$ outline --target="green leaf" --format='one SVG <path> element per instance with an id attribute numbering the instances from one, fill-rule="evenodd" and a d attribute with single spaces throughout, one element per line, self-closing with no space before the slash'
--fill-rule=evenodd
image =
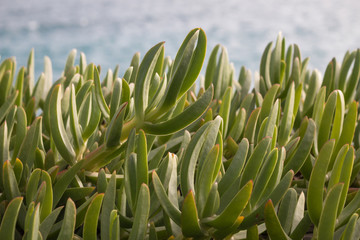
<path id="1" fill-rule="evenodd" d="M 269 89 L 271 87 L 270 76 L 270 62 L 271 58 L 272 42 L 270 42 L 266 47 L 261 58 L 260 67 L 260 76 L 265 80 L 263 81 L 267 84 L 263 87 L 266 87 L 262 90 L 264 91 L 260 91 L 262 95 L 263 94 L 264 95 L 268 88 Z"/>
<path id="2" fill-rule="evenodd" d="M 86 240 L 97 240 L 97 228 L 100 211 L 101 206 L 104 195 L 105 194 L 97 194 L 96 196 L 91 202 L 86 212 L 83 228 L 83 239 Z"/>
<path id="3" fill-rule="evenodd" d="M 0 110 L 0 123 L 4 120 L 8 113 L 11 109 L 14 104 L 19 92 L 17 91 L 16 90 L 13 94 L 6 98 L 5 103 L 1 105 Z"/>
<path id="4" fill-rule="evenodd" d="M 110 215 L 110 219 L 109 224 L 110 222 L 109 232 L 110 234 L 108 239 L 115 240 L 119 239 L 120 237 L 120 228 L 119 217 L 117 213 L 117 209 L 116 211 L 115 209 L 111 211 Z"/>
<path id="5" fill-rule="evenodd" d="M 283 115 L 280 123 L 279 130 L 278 142 L 279 146 L 284 146 L 287 142 L 290 134 L 292 130 L 294 121 L 293 120 L 294 116 L 293 114 L 294 110 L 295 96 L 295 87 L 294 82 L 292 82 L 286 97 L 285 107 Z"/>
<path id="6" fill-rule="evenodd" d="M 220 180 L 218 188 L 219 188 L 219 193 L 221 196 L 236 179 L 240 174 L 245 164 L 246 157 L 248 153 L 249 145 L 249 141 L 245 138 L 243 138 L 239 145 L 238 149 L 230 164 L 221 180 Z"/>
<path id="7" fill-rule="evenodd" d="M 148 104 L 148 98 L 150 82 L 155 70 L 156 64 L 161 53 L 164 49 L 164 42 L 160 42 L 149 50 L 144 57 L 139 67 L 136 78 L 134 91 L 135 104 L 135 108 L 136 118 L 141 121 L 144 119 L 144 112 Z"/>
<path id="8" fill-rule="evenodd" d="M 333 235 L 334 233 L 337 213 L 340 199 L 342 190 L 343 188 L 343 183 L 338 183 L 340 184 L 336 184 L 333 188 L 332 187 L 326 197 L 319 221 L 318 232 L 318 239 L 333 239 Z"/>
<path id="9" fill-rule="evenodd" d="M 56 147 L 59 151 L 60 154 L 68 164 L 73 165 L 75 158 L 75 152 L 68 138 L 64 125 L 62 117 L 61 108 L 61 102 L 60 95 L 61 85 L 59 84 L 54 87 L 50 100 L 50 121 L 51 135 Z"/>
<path id="10" fill-rule="evenodd" d="M 157 123 L 153 123 L 145 122 L 143 126 L 143 130 L 149 134 L 160 135 L 167 135 L 178 131 L 184 128 L 192 123 L 204 114 L 211 102 L 213 95 L 213 87 L 209 87 L 203 95 L 199 99 L 184 110 L 183 112 L 172 118 L 163 122 Z"/>
<path id="11" fill-rule="evenodd" d="M 99 72 L 97 68 L 95 66 L 94 68 L 94 74 L 95 92 L 95 97 L 98 105 L 101 111 L 101 112 L 105 118 L 105 119 L 109 119 L 110 115 L 110 110 L 104 98 L 103 93 L 101 88 Z"/>
<path id="12" fill-rule="evenodd" d="M 345 91 L 344 92 L 345 102 L 346 104 L 350 104 L 351 101 L 353 101 L 354 95 L 358 85 L 360 74 L 360 51 L 359 48 L 356 52 L 355 61 L 354 60 L 353 70 L 350 76 L 350 77 L 346 83 Z"/>
<path id="13" fill-rule="evenodd" d="M 244 138 L 246 138 L 248 139 L 250 144 L 254 143 L 256 127 L 258 120 L 260 114 L 261 108 L 257 108 L 253 110 L 249 118 L 248 119 L 244 132 Z"/>
<path id="14" fill-rule="evenodd" d="M 308 87 L 306 90 L 306 96 L 303 104 L 303 108 L 302 113 L 305 115 L 307 115 L 310 110 L 311 112 L 311 107 L 313 106 L 315 98 L 319 88 L 320 88 L 321 82 L 320 77 L 320 73 L 315 69 L 312 73 L 310 78 L 309 80 Z"/>
<path id="15" fill-rule="evenodd" d="M 207 225 L 212 226 L 218 229 L 221 229 L 231 227 L 235 222 L 242 212 L 246 206 L 250 198 L 252 192 L 253 186 L 253 181 L 250 181 L 244 185 L 235 196 L 223 211 L 217 216 L 209 221 L 204 221 Z"/>
<path id="16" fill-rule="evenodd" d="M 25 232 L 26 236 L 26 239 L 30 240 L 37 239 L 38 239 L 39 235 L 39 231 L 40 221 L 39 212 L 40 204 L 37 204 L 37 205 L 31 215 L 31 216 L 29 220 L 28 230 L 29 231 Z"/>
<path id="17" fill-rule="evenodd" d="M 180 226 L 181 226 L 181 213 L 179 209 L 173 204 L 167 195 L 165 190 L 158 176 L 154 170 L 152 173 L 152 184 L 153 182 L 155 192 L 162 207 L 166 213 L 174 222 Z"/>
<path id="18" fill-rule="evenodd" d="M 290 158 L 286 160 L 283 173 L 284 172 L 285 173 L 291 169 L 296 173 L 299 171 L 305 162 L 307 158 L 310 153 L 314 140 L 316 128 L 315 122 L 311 119 L 307 120 L 308 119 L 304 119 L 308 121 L 305 133 L 301 140 L 297 149 L 295 153 Z"/>
<path id="19" fill-rule="evenodd" d="M 286 234 L 290 234 L 290 231 L 292 227 L 292 222 L 294 217 L 295 209 L 296 211 L 297 199 L 297 193 L 295 189 L 294 188 L 290 188 L 286 193 L 280 204 L 279 210 L 278 213 L 278 217 L 281 225 L 283 229 Z"/>
<path id="20" fill-rule="evenodd" d="M 70 108 L 69 113 L 70 111 L 70 129 L 72 134 L 74 147 L 76 152 L 78 153 L 82 147 L 83 147 L 84 143 L 81 132 L 81 130 L 78 118 L 78 112 L 76 106 L 75 88 L 73 84 L 71 85 L 70 102 Z"/>
<path id="21" fill-rule="evenodd" d="M 360 216 L 356 213 L 354 213 L 351 217 L 347 224 L 345 229 L 341 237 L 341 240 L 352 239 L 356 238 L 354 237 L 355 233 L 356 223 L 359 217 Z"/>
<path id="22" fill-rule="evenodd" d="M 54 210 L 42 221 L 40 225 L 39 230 L 43 238 L 43 239 L 47 239 L 48 234 L 49 236 L 50 231 L 54 224 L 56 220 L 64 206 L 60 206 L 62 207 L 59 207 Z"/>
<path id="23" fill-rule="evenodd" d="M 53 195 L 54 193 L 53 200 L 53 206 L 56 206 L 60 199 L 63 194 L 68 186 L 72 181 L 75 177 L 78 171 L 82 168 L 84 161 L 79 161 L 81 162 L 78 162 L 73 166 L 68 169 L 61 177 L 62 178 L 58 179 L 53 188 Z"/>
<path id="24" fill-rule="evenodd" d="M 269 195 L 264 198 L 262 198 L 262 202 L 260 202 L 252 212 L 246 216 L 244 220 L 240 226 L 240 229 L 246 229 L 259 221 L 259 219 L 262 219 L 264 213 L 264 209 L 265 205 L 269 199 L 272 201 L 275 206 L 278 204 L 290 186 L 291 183 L 294 175 L 294 171 L 290 170 L 284 176 L 276 186 L 271 192 Z"/>
<path id="25" fill-rule="evenodd" d="M 207 89 L 213 82 L 214 76 L 216 69 L 216 65 L 217 55 L 219 50 L 221 46 L 220 44 L 217 44 L 212 51 L 210 55 L 206 69 L 205 78 L 205 89 Z"/>
<path id="26" fill-rule="evenodd" d="M 219 145 L 215 145 L 210 151 L 207 156 L 202 168 L 198 170 L 199 174 L 199 178 L 198 180 L 201 184 L 196 190 L 196 202 L 199 214 L 201 216 L 206 203 L 206 201 L 211 190 L 212 186 L 214 182 L 213 175 L 216 164 L 217 158 L 218 160 L 219 149 Z"/>
<path id="27" fill-rule="evenodd" d="M 91 100 L 91 107 L 87 110 L 89 115 L 90 113 L 91 115 L 90 119 L 87 124 L 83 129 L 82 137 L 84 141 L 88 140 L 96 130 L 97 129 L 101 119 L 101 112 L 97 102 L 96 99 L 94 91 L 92 91 L 92 97 L 90 94 L 89 99 L 90 102 Z"/>
<path id="28" fill-rule="evenodd" d="M 114 85 L 112 91 L 110 103 L 110 119 L 112 119 L 115 113 L 119 106 L 122 95 L 122 80 L 118 78 L 114 81 Z"/>
<path id="29" fill-rule="evenodd" d="M 266 189 L 264 186 L 267 186 L 275 169 L 277 163 L 278 157 L 278 149 L 274 148 L 268 155 L 266 159 L 262 165 L 260 172 L 257 174 L 255 182 L 254 187 L 250 201 L 251 206 L 255 206 L 256 204 L 259 200 L 261 196 Z"/>
<path id="30" fill-rule="evenodd" d="M 257 144 L 252 154 L 248 160 L 247 161 L 242 174 L 241 178 L 240 187 L 244 186 L 249 180 L 255 180 L 256 177 L 265 156 L 267 152 L 271 142 L 271 138 L 267 137 L 265 137 L 262 141 Z"/>
<path id="31" fill-rule="evenodd" d="M 295 207 L 294 214 L 292 215 L 294 215 L 291 226 L 291 232 L 293 233 L 300 223 L 305 216 L 304 217 L 305 201 L 305 197 L 304 192 L 301 192 L 301 193 L 298 199 Z"/>
<path id="32" fill-rule="evenodd" d="M 150 207 L 150 194 L 148 186 L 144 183 L 143 183 L 140 188 L 137 203 L 136 210 L 134 218 L 134 222 L 132 228 L 129 238 L 129 240 L 144 239 L 147 232 L 148 222 L 149 213 Z"/>
<path id="33" fill-rule="evenodd" d="M 234 124 L 230 127 L 229 136 L 233 138 L 236 141 L 238 141 L 241 135 L 244 130 L 246 117 L 246 110 L 243 108 L 242 107 L 239 111 L 239 112 L 235 118 L 235 120 Z"/>
<path id="34" fill-rule="evenodd" d="M 309 213 L 309 215 L 313 223 L 317 226 L 319 223 L 320 217 L 323 207 L 323 194 L 324 190 L 323 189 L 325 182 L 325 178 L 330 160 L 331 155 L 335 144 L 335 140 L 330 140 L 325 143 L 321 150 L 313 168 L 310 178 L 309 183 L 307 195 L 307 206 Z"/>
<path id="35" fill-rule="evenodd" d="M 203 236 L 203 234 L 200 227 L 198 217 L 198 212 L 196 207 L 195 198 L 192 190 L 190 190 L 190 191 L 186 196 L 183 203 L 181 215 L 181 225 L 182 231 L 184 236 L 189 237 L 199 237 Z"/>
<path id="36" fill-rule="evenodd" d="M 148 170 L 147 143 L 145 133 L 142 129 L 141 131 L 140 129 L 137 144 L 137 152 L 136 173 L 136 192 L 138 193 L 143 183 L 148 184 Z"/>
<path id="37" fill-rule="evenodd" d="M 357 210 L 360 206 L 360 191 L 357 191 L 356 195 L 354 197 L 345 207 L 341 212 L 339 216 L 338 215 L 338 220 L 336 224 L 336 229 L 346 224 L 350 218 L 353 213 L 357 211 Z"/>
<path id="38" fill-rule="evenodd" d="M 74 235 L 75 226 L 76 214 L 76 208 L 75 204 L 70 197 L 67 201 L 65 211 L 64 220 L 63 218 L 61 229 L 57 239 L 61 240 L 62 239 L 72 239 Z"/>
<path id="39" fill-rule="evenodd" d="M 163 98 L 159 108 L 160 109 L 156 111 L 161 115 L 166 112 L 175 104 L 177 100 L 181 98 L 193 85 L 199 74 L 205 57 L 206 49 L 206 35 L 202 29 L 196 28 L 191 31 L 186 37 L 177 53 L 172 67 L 171 76 L 166 92 Z M 197 40 L 197 46 L 194 45 Z"/>
<path id="40" fill-rule="evenodd" d="M 338 92 L 334 91 L 329 96 L 325 106 L 321 122 L 319 127 L 318 134 L 318 148 L 321 149 L 323 145 L 329 138 L 331 125 L 332 125 L 334 112 L 336 107 L 337 97 L 337 93 Z"/>
<path id="41" fill-rule="evenodd" d="M 15 105 L 20 106 L 22 105 L 23 89 L 24 85 L 24 81 L 25 67 L 21 67 L 18 73 L 17 80 L 16 78 L 15 88 L 18 92 L 18 94 L 17 98 L 15 102 Z"/>
<path id="42" fill-rule="evenodd" d="M 4 193 L 7 199 L 10 200 L 17 197 L 20 197 L 21 195 L 16 178 L 14 173 L 13 168 L 10 162 L 8 161 L 6 161 L 3 166 L 3 179 L 4 189 Z"/>
<path id="43" fill-rule="evenodd" d="M 273 239 L 285 240 L 290 239 L 286 234 L 283 229 L 277 216 L 272 202 L 270 199 L 265 206 L 265 225 L 266 223 L 267 233 L 268 233 L 270 238 Z"/>
<path id="44" fill-rule="evenodd" d="M 267 116 L 269 116 L 273 105 L 277 94 L 279 90 L 280 86 L 279 84 L 274 84 L 267 92 L 265 96 L 263 102 L 263 106 L 262 104 L 260 114 L 259 119 L 261 123 Z"/>
<path id="45" fill-rule="evenodd" d="M 224 139 L 225 137 L 226 136 L 229 123 L 230 106 L 232 93 L 232 88 L 230 87 L 228 87 L 225 92 L 223 96 L 221 105 L 219 110 L 219 114 L 222 118 L 223 120 L 222 125 L 223 123 L 222 132 Z"/>
<path id="46" fill-rule="evenodd" d="M 115 206 L 116 182 L 116 172 L 113 172 L 113 173 L 109 182 L 106 189 L 102 206 L 102 209 L 100 218 L 101 228 L 101 239 L 110 239 L 111 231 L 109 231 L 109 226 L 112 226 L 110 222 L 111 221 L 110 216 Z"/>
<path id="47" fill-rule="evenodd" d="M 12 200 L 8 205 L 2 218 L 0 230 L 0 235 L 2 239 L 11 240 L 15 239 L 15 233 L 16 223 L 21 204 L 22 204 L 23 198 L 21 197 L 17 197 Z"/>
<path id="48" fill-rule="evenodd" d="M 342 131 L 339 139 L 336 144 L 335 148 L 334 153 L 331 158 L 330 165 L 331 168 L 333 164 L 335 159 L 336 155 L 339 151 L 343 145 L 347 144 L 351 145 L 352 142 L 354 137 L 355 129 L 356 124 L 358 116 L 358 110 L 357 112 L 358 107 L 358 103 L 354 101 L 350 104 L 347 115 L 346 115 L 343 126 L 344 125 L 345 126 Z"/>
<path id="49" fill-rule="evenodd" d="M 127 107 L 127 103 L 123 103 L 118 109 L 113 118 L 112 118 L 105 134 L 105 143 L 107 148 L 115 147 L 120 145 L 122 130 L 123 121 L 125 113 Z"/>

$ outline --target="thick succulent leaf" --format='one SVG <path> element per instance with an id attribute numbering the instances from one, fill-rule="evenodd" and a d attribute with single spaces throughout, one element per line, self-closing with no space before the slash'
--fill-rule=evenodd
<path id="1" fill-rule="evenodd" d="M 23 198 L 21 197 L 17 197 L 12 200 L 7 207 L 3 216 L 2 217 L 1 225 L 0 230 L 0 235 L 2 239 L 11 240 L 15 239 L 15 231 L 16 223 L 18 216 L 18 215 Z"/>
<path id="2" fill-rule="evenodd" d="M 208 154 L 203 166 L 203 168 L 198 170 L 199 172 L 199 180 L 197 180 L 201 183 L 196 190 L 196 203 L 200 217 L 202 214 L 207 199 L 213 184 L 213 174 L 217 159 L 218 159 L 219 149 L 219 145 L 215 145 Z"/>
<path id="3" fill-rule="evenodd" d="M 232 160 L 230 165 L 227 169 L 218 186 L 220 195 L 222 195 L 227 189 L 236 179 L 240 174 L 242 171 L 243 167 L 245 164 L 245 162 L 249 147 L 249 143 L 247 139 L 243 138 L 239 145 L 238 149 L 235 155 Z"/>
<path id="4" fill-rule="evenodd" d="M 344 95 L 345 99 L 345 103 L 348 104 L 352 101 L 359 81 L 360 73 L 360 52 L 359 48 L 356 52 L 355 60 L 352 72 L 350 76 L 350 77 L 346 83 L 346 85 Z"/>
<path id="5" fill-rule="evenodd" d="M 350 239 L 355 239 L 356 223 L 359 217 L 360 216 L 356 213 L 354 213 L 351 217 L 349 221 L 346 226 L 346 227 L 341 237 L 341 240 Z"/>
<path id="6" fill-rule="evenodd" d="M 150 206 L 150 194 L 149 189 L 147 185 L 143 183 L 140 188 L 137 203 L 136 210 L 134 218 L 134 222 L 132 228 L 129 238 L 129 240 L 144 239 L 147 231 L 148 225 L 148 221 Z"/>
<path id="7" fill-rule="evenodd" d="M 310 177 L 307 195 L 307 206 L 309 213 L 310 218 L 315 225 L 319 225 L 320 216 L 323 209 L 323 195 L 324 189 L 323 189 L 325 182 L 325 178 L 330 160 L 331 155 L 335 144 L 335 140 L 330 140 L 326 142 L 320 151 L 319 155 L 316 161 L 312 172 Z"/>
<path id="8" fill-rule="evenodd" d="M 332 167 L 333 163 L 335 159 L 336 155 L 342 147 L 343 145 L 347 144 L 351 145 L 352 142 L 354 137 L 355 129 L 356 124 L 358 116 L 358 103 L 354 101 L 350 104 L 347 115 L 346 116 L 344 122 L 344 126 L 345 126 L 342 131 L 338 141 L 336 143 L 334 154 L 333 153 L 329 167 Z"/>
<path id="9" fill-rule="evenodd" d="M 280 201 L 290 186 L 292 180 L 294 175 L 294 171 L 290 170 L 284 176 L 273 190 L 269 196 L 263 199 L 262 202 L 258 203 L 258 204 L 252 212 L 246 216 L 244 220 L 240 226 L 240 229 L 245 229 L 253 225 L 261 219 L 262 219 L 264 207 L 267 202 L 270 199 L 273 203 L 275 207 Z"/>
<path id="10" fill-rule="evenodd" d="M 115 206 L 116 188 L 116 172 L 112 172 L 114 173 L 112 174 L 109 182 L 106 189 L 103 201 L 101 214 L 100 218 L 101 228 L 101 239 L 110 239 L 111 232 L 109 226 L 112 226 L 110 222 L 111 220 L 110 216 Z"/>
<path id="11" fill-rule="evenodd" d="M 81 130 L 78 118 L 78 112 L 76 106 L 75 88 L 73 84 L 71 85 L 70 100 L 70 111 L 69 109 L 70 115 L 70 129 L 72 134 L 74 149 L 77 152 L 79 152 L 82 147 L 83 147 L 84 143 L 82 136 Z"/>
<path id="12" fill-rule="evenodd" d="M 337 93 L 338 92 L 334 91 L 329 96 L 325 106 L 321 122 L 319 127 L 318 134 L 318 148 L 321 149 L 323 145 L 329 138 L 331 125 L 332 125 L 334 112 L 336 108 L 337 97 Z"/>
<path id="13" fill-rule="evenodd" d="M 111 120 L 106 132 L 105 137 L 105 143 L 107 148 L 115 147 L 120 145 L 122 130 L 123 121 L 127 105 L 127 103 L 123 103 L 118 109 L 114 116 Z"/>
<path id="14" fill-rule="evenodd" d="M 11 108 L 15 102 L 15 99 L 16 101 L 18 95 L 18 91 L 15 91 L 13 94 L 8 97 L 4 103 L 4 104 L 1 105 L 0 110 L 0 123 L 4 120 L 8 113 L 11 109 Z"/>
<path id="15" fill-rule="evenodd" d="M 137 159 L 137 155 L 133 152 L 125 162 L 124 172 L 125 187 L 126 197 L 131 209 L 132 209 L 133 211 L 136 206 L 136 196 L 137 192 L 136 189 L 137 185 L 136 184 L 137 180 L 136 171 Z"/>
<path id="16" fill-rule="evenodd" d="M 247 123 L 245 127 L 244 134 L 244 138 L 246 138 L 248 139 L 250 144 L 253 143 L 254 143 L 255 137 L 255 133 L 258 120 L 260 114 L 261 108 L 257 108 L 253 110 L 249 118 L 248 119 Z"/>
<path id="17" fill-rule="evenodd" d="M 74 235 L 75 226 L 76 214 L 76 208 L 75 204 L 70 197 L 67 201 L 65 210 L 64 219 L 63 218 L 61 229 L 57 239 L 61 240 L 62 239 L 72 239 Z"/>
<path id="18" fill-rule="evenodd" d="M 218 229 L 221 229 L 231 227 L 235 222 L 242 212 L 246 206 L 250 198 L 253 187 L 253 181 L 250 181 L 244 185 L 235 196 L 224 210 L 217 216 L 209 221 L 205 221 L 206 225 L 212 226 Z"/>
<path id="19" fill-rule="evenodd" d="M 285 240 L 290 239 L 287 235 L 282 227 L 275 211 L 274 206 L 271 200 L 269 200 L 265 206 L 265 222 L 267 229 L 267 234 L 268 232 L 270 238 L 273 239 Z"/>
<path id="20" fill-rule="evenodd" d="M 143 130 L 149 134 L 160 135 L 167 135 L 178 131 L 184 128 L 189 125 L 195 121 L 204 114 L 211 102 L 213 95 L 213 87 L 209 87 L 203 95 L 199 99 L 184 110 L 183 112 L 172 118 L 163 122 L 157 123 L 153 123 L 145 122 L 143 125 Z"/>
<path id="21" fill-rule="evenodd" d="M 279 131 L 278 142 L 280 146 L 284 146 L 287 142 L 290 134 L 292 130 L 294 121 L 293 120 L 294 116 L 293 114 L 294 110 L 295 96 L 295 87 L 294 82 L 292 82 L 290 88 L 290 92 L 289 90 L 286 99 L 284 113 L 281 120 L 279 128 Z"/>
<path id="22" fill-rule="evenodd" d="M 305 201 L 305 197 L 304 192 L 301 192 L 301 193 L 297 201 L 294 212 L 294 216 L 291 225 L 291 232 L 293 232 L 300 223 L 304 217 Z"/>
<path id="23" fill-rule="evenodd" d="M 290 234 L 290 232 L 292 225 L 292 221 L 294 217 L 294 213 L 296 209 L 297 199 L 297 194 L 295 189 L 291 188 L 286 192 L 286 193 L 283 199 L 280 204 L 279 210 L 277 214 L 281 225 L 283 229 L 286 234 Z"/>
<path id="24" fill-rule="evenodd" d="M 158 176 L 155 171 L 153 171 L 152 176 L 152 184 L 153 182 L 155 192 L 162 207 L 166 213 L 174 222 L 180 226 L 181 226 L 181 213 L 177 206 L 175 206 L 167 195 L 165 190 Z"/>
<path id="25" fill-rule="evenodd" d="M 157 111 L 161 114 L 167 111 L 175 104 L 177 100 L 181 98 L 193 85 L 199 74 L 205 57 L 206 49 L 206 36 L 203 30 L 198 28 L 192 30 L 187 36 L 183 42 L 178 52 L 174 61 L 171 73 L 171 78 L 162 101 L 160 109 Z M 197 40 L 197 46 L 194 45 Z"/>
<path id="26" fill-rule="evenodd" d="M 267 186 L 268 182 L 269 182 L 274 171 L 277 163 L 278 157 L 278 148 L 274 148 L 268 155 L 264 163 L 263 164 L 261 169 L 257 175 L 256 178 L 250 201 L 251 206 L 254 206 L 259 200 L 261 196 L 266 189 L 264 186 Z"/>
<path id="27" fill-rule="evenodd" d="M 291 169 L 295 172 L 298 172 L 301 168 L 305 162 L 307 158 L 310 153 L 314 140 L 316 128 L 315 123 L 312 119 L 309 119 L 307 125 L 305 133 L 294 155 L 293 155 L 288 159 L 286 161 L 284 168 L 284 173 L 285 173 Z"/>
<path id="28" fill-rule="evenodd" d="M 101 206 L 104 195 L 105 194 L 97 194 L 90 204 L 86 212 L 83 228 L 83 239 L 86 240 L 97 240 L 97 228 L 100 211 Z"/>
<path id="29" fill-rule="evenodd" d="M 263 101 L 263 105 L 261 106 L 261 110 L 259 118 L 260 122 L 261 122 L 268 116 L 269 116 L 277 94 L 279 90 L 280 86 L 279 84 L 274 84 L 267 92 L 265 96 Z"/>
<path id="30" fill-rule="evenodd" d="M 63 121 L 62 117 L 61 108 L 61 101 L 60 96 L 61 84 L 55 86 L 51 95 L 50 102 L 50 121 L 51 135 L 56 147 L 61 155 L 70 165 L 74 165 L 75 156 L 75 152 L 71 144 L 66 132 Z"/>
<path id="31" fill-rule="evenodd" d="M 21 194 L 18 185 L 13 168 L 10 162 L 8 161 L 6 161 L 3 166 L 3 177 L 4 193 L 7 199 L 10 200 L 16 197 L 21 197 Z"/>
<path id="32" fill-rule="evenodd" d="M 105 119 L 109 119 L 110 115 L 110 110 L 104 98 L 103 93 L 101 88 L 99 72 L 97 68 L 95 66 L 94 68 L 94 74 L 95 92 L 95 97 L 98 105 L 101 111 L 101 112 L 105 118 Z"/>
<path id="33" fill-rule="evenodd" d="M 136 78 L 135 85 L 135 90 L 134 94 L 135 100 L 135 109 L 136 117 L 140 120 L 144 120 L 144 112 L 148 104 L 148 98 L 150 82 L 155 70 L 156 64 L 160 55 L 164 48 L 164 42 L 160 42 L 149 50 L 144 57 L 139 67 Z"/>
<path id="34" fill-rule="evenodd" d="M 58 202 L 68 186 L 72 181 L 75 177 L 77 173 L 81 168 L 82 167 L 84 162 L 83 161 L 79 161 L 81 162 L 78 162 L 73 166 L 68 169 L 55 184 L 53 188 L 53 195 L 54 193 L 53 201 L 53 205 L 56 206 Z"/>
<path id="35" fill-rule="evenodd" d="M 318 239 L 333 239 L 333 235 L 334 233 L 337 213 L 342 189 L 343 189 L 343 185 L 344 184 L 340 183 L 334 186 L 329 192 L 326 197 L 319 221 L 318 230 Z"/>
<path id="36" fill-rule="evenodd" d="M 189 237 L 199 237 L 203 236 L 203 234 L 201 230 L 198 218 L 198 212 L 195 201 L 195 198 L 192 190 L 190 190 L 190 191 L 186 196 L 183 203 L 181 215 L 181 225 L 182 231 L 184 236 Z"/>
<path id="37" fill-rule="evenodd" d="M 30 240 L 37 239 L 38 239 L 39 235 L 40 219 L 39 212 L 40 204 L 38 204 L 35 208 L 30 217 L 29 216 L 28 228 L 26 232 L 25 231 L 26 239 Z"/>
<path id="38" fill-rule="evenodd" d="M 61 211 L 64 207 L 62 206 L 55 209 L 42 221 L 40 225 L 39 230 L 43 238 L 43 239 L 47 239 L 47 237 L 49 234 L 55 222 Z"/>
<path id="39" fill-rule="evenodd" d="M 353 213 L 357 211 L 358 208 L 360 208 L 360 191 L 357 191 L 356 195 L 354 197 L 346 206 L 341 212 L 339 216 L 338 215 L 338 220 L 336 224 L 336 227 L 337 229 L 347 223 Z"/>
<path id="40" fill-rule="evenodd" d="M 139 191 L 143 183 L 148 184 L 148 160 L 147 147 L 147 143 L 145 133 L 144 131 L 140 130 L 139 133 L 137 144 L 137 152 L 136 173 L 136 192 L 139 193 Z"/>
<path id="41" fill-rule="evenodd" d="M 248 159 L 243 171 L 241 178 L 240 187 L 244 186 L 249 180 L 255 180 L 255 179 L 260 168 L 263 162 L 263 160 L 267 152 L 270 145 L 271 139 L 272 138 L 266 137 L 261 142 L 257 144 L 252 154 L 249 159 Z"/>
<path id="42" fill-rule="evenodd" d="M 227 131 L 229 123 L 230 106 L 231 102 L 232 88 L 230 87 L 228 87 L 225 92 L 223 96 L 221 105 L 219 110 L 219 114 L 222 118 L 223 119 L 222 126 L 223 124 L 222 129 L 223 137 L 225 138 Z"/>

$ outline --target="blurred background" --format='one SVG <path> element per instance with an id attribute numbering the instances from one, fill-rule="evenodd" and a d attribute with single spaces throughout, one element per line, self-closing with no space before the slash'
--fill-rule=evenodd
<path id="1" fill-rule="evenodd" d="M 160 41 L 166 41 L 165 48 L 166 54 L 174 58 L 179 47 L 188 32 L 195 27 L 200 27 L 205 30 L 208 40 L 207 57 L 215 45 L 219 43 L 227 47 L 230 59 L 234 63 L 237 75 L 242 64 L 253 71 L 258 71 L 262 52 L 268 42 L 276 40 L 277 34 L 281 31 L 288 44 L 295 43 L 299 45 L 303 57 L 310 57 L 309 67 L 318 69 L 323 73 L 328 62 L 335 56 L 340 61 L 347 50 L 354 50 L 360 47 L 360 1 L 350 0 L 335 1 L 325 0 L 304 0 L 300 1 L 290 0 L 253 0 L 249 1 L 227 0 L 133 0 L 129 1 L 115 0 L 63 0 L 59 1 L 31 0 L 0 0 L 0 50 L 1 60 L 15 55 L 19 66 L 25 65 L 31 48 L 35 48 L 35 68 L 37 77 L 43 70 L 43 59 L 46 54 L 52 61 L 55 80 L 59 77 L 64 67 L 67 55 L 74 48 L 86 54 L 88 63 L 93 62 L 101 65 L 103 70 L 114 67 L 119 64 L 121 73 L 127 68 L 134 53 L 139 51 L 143 57 L 147 50 Z"/>

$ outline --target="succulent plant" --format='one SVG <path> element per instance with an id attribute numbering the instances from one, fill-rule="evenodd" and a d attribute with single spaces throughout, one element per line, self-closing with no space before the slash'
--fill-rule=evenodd
<path id="1" fill-rule="evenodd" d="M 311 237 L 315 239 L 360 239 L 360 209 L 359 175 L 360 167 L 360 131 L 358 113 L 360 94 L 360 50 L 346 53 L 342 62 L 332 58 L 322 78 L 318 71 L 307 69 L 309 58 L 302 59 L 298 45 L 287 46 L 285 40 L 280 34 L 275 42 L 267 45 L 261 58 L 259 74 L 242 67 L 237 79 L 234 66 L 230 61 L 225 47 L 217 45 L 210 54 L 204 77 L 200 75 L 206 55 L 206 34 L 199 27 L 189 32 L 179 49 L 175 58 L 165 57 L 164 42 L 159 43 L 150 49 L 141 60 L 139 52 L 135 54 L 123 77 L 119 77 L 119 67 L 104 73 L 100 67 L 92 63 L 88 64 L 84 53 L 80 53 L 80 60 L 76 64 L 77 50 L 71 50 L 61 77 L 53 83 L 51 60 L 45 56 L 44 71 L 35 82 L 34 49 L 30 53 L 27 66 L 17 70 L 15 58 L 5 59 L 0 66 L 0 239 L 233 239 L 299 239 Z"/>

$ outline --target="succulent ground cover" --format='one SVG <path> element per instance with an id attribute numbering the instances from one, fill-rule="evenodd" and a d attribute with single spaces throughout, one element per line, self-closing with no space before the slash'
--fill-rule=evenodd
<path id="1" fill-rule="evenodd" d="M 358 102 L 360 98 L 360 50 L 346 53 L 342 61 L 331 59 L 323 76 L 318 71 L 307 69 L 309 58 L 302 59 L 298 45 L 288 45 L 280 34 L 276 41 L 267 45 L 261 58 L 259 74 L 253 74 L 243 66 L 238 76 L 225 48 L 219 44 L 212 50 L 206 66 L 203 66 L 206 52 L 206 37 L 203 29 L 194 29 L 187 35 L 174 59 L 165 56 L 164 42 L 157 44 L 141 58 L 139 53 L 135 54 L 123 76 L 119 77 L 119 67 L 106 71 L 92 63 L 88 64 L 82 52 L 79 59 L 75 49 L 69 53 L 62 76 L 53 79 L 50 58 L 45 58 L 44 71 L 35 82 L 34 69 L 34 50 L 30 53 L 27 66 L 18 69 L 14 58 L 3 60 L 0 67 L 0 239 L 7 239 L 211 239 L 300 239 L 304 238 L 325 239 L 360 239 L 360 209 L 359 174 L 360 166 Z M 204 67 L 205 76 L 198 76 Z"/>

